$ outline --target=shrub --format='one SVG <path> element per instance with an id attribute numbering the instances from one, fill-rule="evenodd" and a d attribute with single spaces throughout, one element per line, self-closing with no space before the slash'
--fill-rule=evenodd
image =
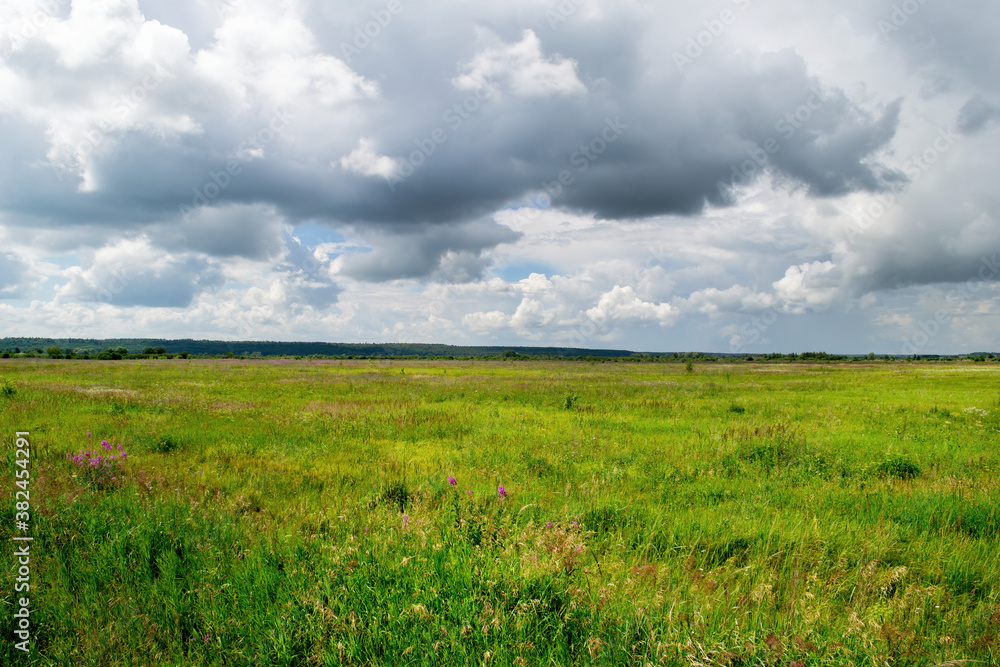
<path id="1" fill-rule="evenodd" d="M 0 379 L 0 396 L 7 397 L 13 396 L 16 392 L 16 388 L 14 386 L 10 381 L 5 378 Z"/>
<path id="2" fill-rule="evenodd" d="M 396 506 L 400 512 L 403 512 L 410 503 L 412 499 L 411 493 L 403 482 L 396 482 L 391 484 L 383 490 L 380 499 L 383 503 L 389 506 Z"/>
<path id="3" fill-rule="evenodd" d="M 170 453 L 180 448 L 181 444 L 177 439 L 169 435 L 164 435 L 154 439 L 152 446 L 153 450 L 159 453 Z"/>
<path id="4" fill-rule="evenodd" d="M 881 463 L 878 468 L 878 472 L 881 477 L 891 477 L 902 480 L 909 480 L 918 477 L 922 472 L 920 466 L 915 462 L 904 456 L 894 456 Z"/>

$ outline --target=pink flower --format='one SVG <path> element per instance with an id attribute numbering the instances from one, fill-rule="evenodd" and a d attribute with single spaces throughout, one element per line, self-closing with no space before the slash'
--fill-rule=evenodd
<path id="1" fill-rule="evenodd" d="M 454 487 L 457 485 L 457 481 L 454 477 L 449 475 L 448 477 L 448 481 L 450 485 Z"/>
<path id="2" fill-rule="evenodd" d="M 500 485 L 497 490 L 498 492 L 498 497 L 502 499 L 506 497 L 506 491 L 504 486 Z"/>

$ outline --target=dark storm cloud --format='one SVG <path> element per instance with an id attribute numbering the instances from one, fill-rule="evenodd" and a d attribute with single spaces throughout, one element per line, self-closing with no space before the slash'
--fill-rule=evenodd
<path id="1" fill-rule="evenodd" d="M 352 255 L 345 258 L 343 273 L 358 279 L 372 281 L 383 281 L 401 278 L 418 278 L 438 273 L 460 282 L 479 279 L 491 263 L 481 255 L 485 251 L 503 243 L 513 243 L 521 235 L 489 220 L 464 224 L 428 226 L 375 235 L 370 241 L 373 247 L 370 253 Z"/>
<path id="2" fill-rule="evenodd" d="M 964 134 L 974 134 L 982 130 L 991 122 L 1000 118 L 1000 107 L 990 103 L 981 95 L 977 94 L 973 97 L 960 109 L 957 124 L 957 129 Z"/>
<path id="3" fill-rule="evenodd" d="M 409 5 L 370 46 L 349 58 L 352 69 L 380 87 L 378 95 L 362 94 L 329 111 L 307 98 L 268 106 L 250 97 L 250 109 L 227 99 L 229 80 L 213 87 L 181 61 L 168 62 L 132 113 L 168 117 L 177 128 L 185 117 L 197 130 L 155 130 L 140 123 L 90 134 L 84 153 L 93 187 L 84 192 L 72 163 L 55 170 L 46 156 L 51 131 L 13 116 L 15 140 L 23 149 L 7 157 L 0 194 L 5 209 L 36 225 L 99 224 L 138 231 L 156 225 L 150 239 L 168 251 L 197 250 L 213 256 L 265 257 L 274 254 L 274 235 L 251 224 L 244 229 L 217 209 L 235 205 L 269 205 L 292 224 L 309 218 L 373 233 L 382 249 L 345 263 L 354 276 L 377 280 L 428 275 L 440 269 L 445 252 L 468 253 L 455 275 L 478 276 L 484 268 L 468 261 L 505 237 L 483 227 L 468 228 L 463 235 L 482 233 L 469 250 L 446 240 L 456 224 L 478 219 L 533 192 L 548 190 L 554 207 L 591 212 L 605 218 L 637 218 L 675 213 L 694 215 L 707 205 L 733 203 L 725 186 L 751 181 L 767 171 L 817 197 L 883 189 L 888 174 L 875 157 L 895 134 L 900 106 L 891 103 L 879 112 L 863 111 L 842 92 L 812 78 L 802 57 L 792 53 L 732 56 L 721 46 L 681 73 L 664 54 L 642 51 L 642 14 L 623 9 L 601 23 L 571 22 L 550 30 L 538 6 L 520 5 L 512 12 L 444 2 L 418 11 Z M 391 188 L 385 179 L 337 166 L 367 136 L 381 155 L 398 161 L 421 161 L 411 175 Z M 320 50 L 337 58 L 370 12 L 358 10 L 335 22 L 329 15 L 310 23 Z M 199 36 L 191 47 L 212 48 L 192 15 L 151 2 L 149 14 Z M 513 49 L 532 45 L 540 50 L 523 68 L 549 67 L 548 91 L 523 85 L 525 75 Z M 483 82 L 487 92 L 453 82 L 474 70 L 482 53 L 498 54 Z M 33 66 L 40 76 L 60 71 L 43 50 Z M 257 155 L 240 149 L 252 137 L 268 139 Z M 207 12 L 199 25 L 217 26 L 226 13 Z M 778 142 L 777 152 L 762 153 L 769 140 Z M 440 144 L 431 139 L 437 129 L 447 138 Z M 573 80 L 551 78 L 570 70 Z"/>
<path id="4" fill-rule="evenodd" d="M 249 259 L 265 260 L 278 255 L 283 250 L 280 219 L 271 207 L 231 204 L 223 207 L 208 207 L 195 210 L 180 221 L 151 228 L 151 235 L 156 245 L 173 252 L 195 251 L 218 257 L 241 257 Z"/>

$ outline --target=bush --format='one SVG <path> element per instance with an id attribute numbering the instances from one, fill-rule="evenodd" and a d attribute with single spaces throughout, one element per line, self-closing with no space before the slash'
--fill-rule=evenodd
<path id="1" fill-rule="evenodd" d="M 922 472 L 920 466 L 915 462 L 904 456 L 896 456 L 888 459 L 879 465 L 878 470 L 880 477 L 890 477 L 902 480 L 909 480 L 918 477 Z"/>
<path id="2" fill-rule="evenodd" d="M 166 435 L 155 438 L 151 448 L 158 453 L 170 453 L 180 448 L 181 444 L 179 440 L 169 435 Z"/>
<path id="3" fill-rule="evenodd" d="M 381 495 L 380 499 L 386 506 L 396 506 L 400 512 L 403 512 L 410 503 L 412 499 L 411 494 L 406 486 L 404 482 L 395 482 L 384 489 Z"/>
<path id="4" fill-rule="evenodd" d="M 16 389 L 10 381 L 5 378 L 0 379 L 0 396 L 5 397 L 10 397 L 16 394 Z"/>

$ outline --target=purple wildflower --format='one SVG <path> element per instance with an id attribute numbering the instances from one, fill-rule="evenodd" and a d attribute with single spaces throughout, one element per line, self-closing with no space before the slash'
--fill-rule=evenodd
<path id="1" fill-rule="evenodd" d="M 498 497 L 502 499 L 506 497 L 506 491 L 504 486 L 503 485 L 499 485 L 497 490 L 498 492 Z"/>
<path id="2" fill-rule="evenodd" d="M 89 430 L 86 434 L 88 438 L 92 436 L 92 434 Z"/>
<path id="3" fill-rule="evenodd" d="M 552 522 L 547 522 L 546 524 L 546 528 L 552 528 L 553 526 Z"/>
<path id="4" fill-rule="evenodd" d="M 454 476 L 449 475 L 448 478 L 448 483 L 453 487 L 457 486 L 457 481 Z"/>

